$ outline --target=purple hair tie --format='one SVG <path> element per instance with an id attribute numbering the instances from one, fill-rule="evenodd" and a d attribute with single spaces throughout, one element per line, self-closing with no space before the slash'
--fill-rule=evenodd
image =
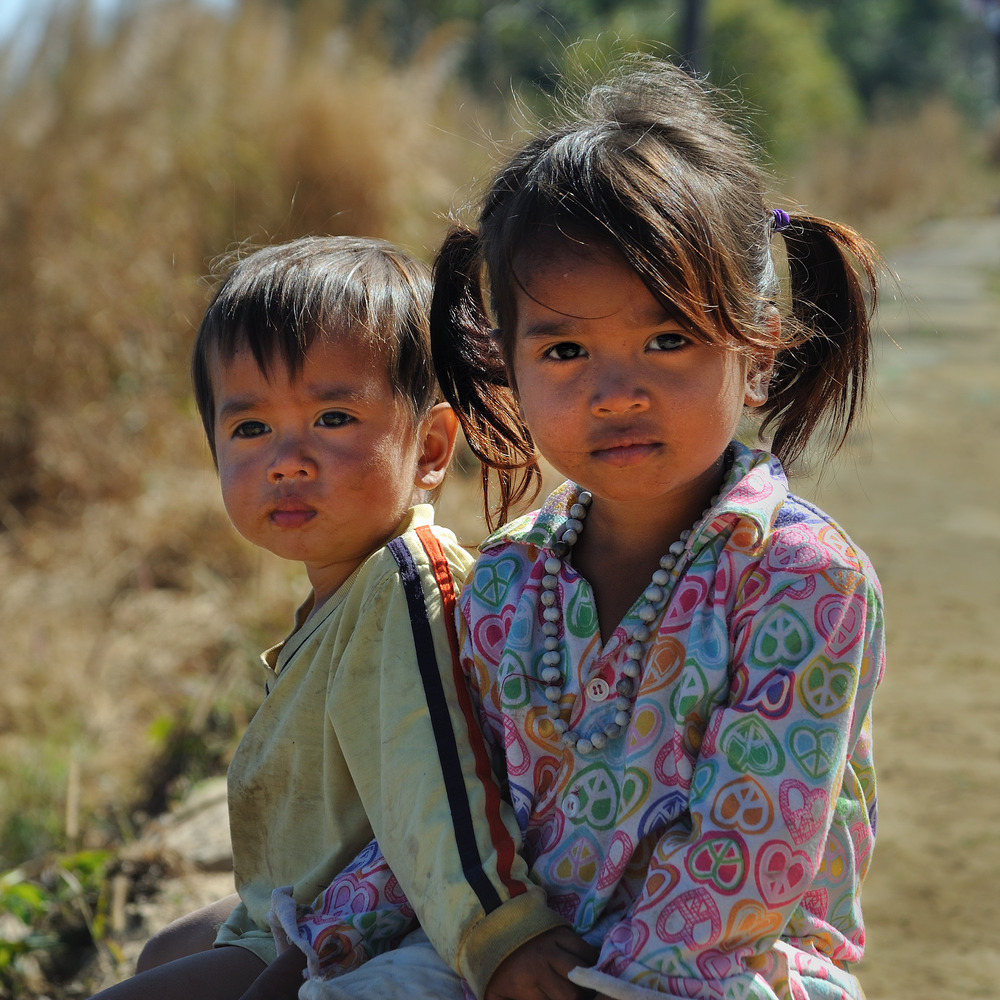
<path id="1" fill-rule="evenodd" d="M 791 222 L 789 214 L 781 209 L 775 208 L 770 210 L 772 218 L 772 228 L 774 232 L 780 232 L 787 228 Z"/>

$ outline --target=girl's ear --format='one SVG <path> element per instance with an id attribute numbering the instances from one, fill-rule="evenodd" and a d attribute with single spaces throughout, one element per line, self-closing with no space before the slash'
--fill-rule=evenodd
<path id="1" fill-rule="evenodd" d="M 415 487 L 420 490 L 429 492 L 438 488 L 443 482 L 455 448 L 459 426 L 458 418 L 449 404 L 444 401 L 435 405 L 421 422 L 418 429 L 420 451 L 418 456 L 414 482 Z"/>
<path id="2" fill-rule="evenodd" d="M 774 345 L 773 347 L 753 347 L 748 364 L 745 381 L 745 391 L 744 404 L 749 407 L 759 407 L 767 401 L 769 384 L 774 366 L 775 356 L 780 339 L 780 314 L 775 306 L 769 305 L 766 309 L 763 318 L 767 333 Z"/>

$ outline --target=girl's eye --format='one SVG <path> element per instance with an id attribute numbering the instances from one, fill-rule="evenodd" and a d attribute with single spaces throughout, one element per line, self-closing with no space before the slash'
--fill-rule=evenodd
<path id="1" fill-rule="evenodd" d="M 651 350 L 658 351 L 673 351 L 685 346 L 688 342 L 687 338 L 682 334 L 678 332 L 666 332 L 658 335 L 652 339 L 649 346 Z"/>
<path id="2" fill-rule="evenodd" d="M 258 437 L 268 432 L 269 429 L 267 425 L 261 421 L 255 420 L 246 420 L 237 425 L 233 432 L 233 437 L 246 439 Z"/>
<path id="3" fill-rule="evenodd" d="M 554 360 L 572 360 L 585 356 L 585 352 L 582 346 L 573 342 L 560 342 L 547 351 L 545 357 Z"/>
<path id="4" fill-rule="evenodd" d="M 340 427 L 345 425 L 353 420 L 351 416 L 341 411 L 327 411 L 320 416 L 317 422 L 321 427 L 335 428 Z"/>

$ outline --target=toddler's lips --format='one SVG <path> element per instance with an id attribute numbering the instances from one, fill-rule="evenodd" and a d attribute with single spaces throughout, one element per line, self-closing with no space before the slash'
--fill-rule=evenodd
<path id="1" fill-rule="evenodd" d="M 286 502 L 273 509 L 270 515 L 270 520 L 277 526 L 283 528 L 297 528 L 307 523 L 316 516 L 316 511 L 312 508 L 300 503 L 290 503 Z"/>

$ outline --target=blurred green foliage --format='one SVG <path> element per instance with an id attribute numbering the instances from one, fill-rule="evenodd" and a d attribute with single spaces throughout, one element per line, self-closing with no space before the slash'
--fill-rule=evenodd
<path id="1" fill-rule="evenodd" d="M 24 752 L 11 755 L 0 769 L 0 786 L 4 794 L 3 808 L 0 812 L 0 866 L 38 855 L 64 842 L 62 831 L 63 816 L 52 805 L 61 801 L 66 781 L 66 763 L 47 747 L 39 747 L 37 754 Z"/>
<path id="2" fill-rule="evenodd" d="M 886 106 L 916 105 L 941 94 L 952 98 L 966 111 L 981 114 L 993 107 L 997 69 L 988 32 L 960 0 L 707 0 L 700 0 L 701 43 L 696 66 L 719 84 L 738 78 L 749 98 L 766 112 L 775 125 L 768 130 L 780 150 L 797 131 L 799 144 L 836 121 L 852 127 L 859 113 L 879 110 Z M 408 58 L 446 25 L 461 31 L 466 41 L 462 63 L 465 76 L 482 93 L 506 97 L 512 92 L 550 91 L 565 68 L 568 49 L 581 38 L 604 49 L 614 40 L 632 48 L 659 45 L 680 53 L 692 0 L 394 0 L 342 0 L 345 19 L 360 26 L 394 58 Z M 298 6 L 304 0 L 278 0 L 288 6 Z"/>
<path id="3" fill-rule="evenodd" d="M 104 939 L 107 929 L 107 892 L 106 871 L 111 855 L 105 851 L 82 851 L 52 857 L 32 875 L 19 868 L 0 873 L 0 914 L 5 915 L 0 931 L 0 995 L 19 997 L 36 995 L 34 983 L 43 967 L 48 971 L 72 954 L 75 963 L 81 937 L 97 944 Z"/>
<path id="4" fill-rule="evenodd" d="M 758 142 L 767 147 L 776 161 L 787 162 L 800 157 L 821 136 L 837 133 L 849 136 L 860 123 L 863 109 L 846 70 L 823 41 L 820 19 L 779 0 L 756 0 L 751 5 L 738 0 L 711 0 L 710 34 L 706 52 L 717 84 L 734 85 L 751 106 L 761 109 L 763 116 L 752 118 Z"/>
<path id="5" fill-rule="evenodd" d="M 820 14 L 823 38 L 845 70 L 867 108 L 877 109 L 880 104 L 911 104 L 932 96 L 947 95 L 969 111 L 978 113 L 992 103 L 996 70 L 989 34 L 966 3 L 950 0 L 793 0 L 795 7 Z"/>

